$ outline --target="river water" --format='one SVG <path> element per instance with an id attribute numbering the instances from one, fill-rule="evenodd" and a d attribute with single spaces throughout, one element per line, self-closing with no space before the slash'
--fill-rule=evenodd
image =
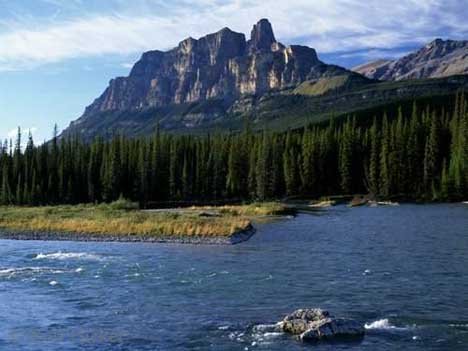
<path id="1" fill-rule="evenodd" d="M 317 350 L 468 350 L 468 205 L 403 205 L 398 207 L 358 208 L 336 207 L 316 215 L 302 214 L 296 217 L 258 225 L 258 232 L 247 242 L 233 246 L 208 246 L 149 244 L 0 241 L 0 350 L 48 350 L 305 350 L 311 348 Z M 289 336 L 273 332 L 259 332 L 255 326 L 274 323 L 293 310 L 301 307 L 323 307 L 338 316 L 354 318 L 366 324 L 367 334 L 361 342 L 303 344 Z"/>

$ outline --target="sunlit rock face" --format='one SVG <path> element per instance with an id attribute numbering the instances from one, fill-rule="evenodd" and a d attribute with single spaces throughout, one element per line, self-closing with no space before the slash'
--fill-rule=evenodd
<path id="1" fill-rule="evenodd" d="M 272 90 L 279 90 L 295 86 L 306 80 L 312 80 L 327 76 L 342 74 L 347 70 L 334 66 L 326 65 L 319 60 L 314 49 L 304 46 L 294 45 L 287 47 L 277 41 L 271 25 L 268 20 L 262 19 L 252 28 L 250 40 L 246 40 L 245 35 L 225 28 L 216 33 L 197 39 L 189 38 L 184 40 L 175 48 L 167 52 L 151 51 L 144 53 L 139 61 L 135 64 L 128 77 L 121 77 L 111 80 L 105 92 L 86 109 L 84 116 L 106 111 L 118 110 L 123 111 L 202 101 L 214 98 L 221 98 L 234 101 L 244 95 L 262 95 Z"/>

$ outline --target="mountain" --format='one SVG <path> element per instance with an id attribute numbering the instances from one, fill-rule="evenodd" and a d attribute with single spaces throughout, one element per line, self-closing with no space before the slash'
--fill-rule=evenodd
<path id="1" fill-rule="evenodd" d="M 62 137 L 77 135 L 86 140 L 90 140 L 99 135 L 106 139 L 120 133 L 130 137 L 152 134 L 156 128 L 173 133 L 205 133 L 209 131 L 237 131 L 243 128 L 247 119 L 253 130 L 294 128 L 344 115 L 354 114 L 377 107 L 384 108 L 399 101 L 423 99 L 428 97 L 452 95 L 461 88 L 468 89 L 468 76 L 455 76 L 446 78 L 411 80 L 400 82 L 381 82 L 338 66 L 322 62 L 313 48 L 297 45 L 285 46 L 277 41 L 270 23 L 264 18 L 253 27 L 248 41 L 244 35 L 226 28 L 198 39 L 188 38 L 169 51 L 150 51 L 143 54 L 128 76 L 113 79 L 102 95 L 86 108 L 83 115 L 62 132 Z"/>
<path id="2" fill-rule="evenodd" d="M 250 39 L 246 40 L 245 35 L 226 28 L 198 39 L 189 38 L 184 40 L 176 47 L 168 51 L 151 51 L 144 53 L 139 61 L 133 67 L 128 77 L 119 77 L 111 80 L 108 87 L 100 97 L 87 107 L 82 117 L 72 124 L 67 132 L 87 132 L 80 127 L 89 120 L 100 119 L 99 115 L 104 113 L 129 112 L 144 112 L 149 109 L 174 107 L 174 113 L 184 105 L 214 101 L 218 104 L 222 101 L 222 111 L 216 109 L 195 115 L 189 115 L 182 124 L 188 128 L 214 118 L 221 114 L 244 108 L 238 100 L 246 96 L 262 96 L 273 91 L 285 91 L 296 87 L 306 81 L 315 81 L 337 76 L 348 77 L 358 77 L 361 81 L 366 79 L 341 67 L 326 64 L 319 60 L 315 49 L 299 45 L 285 46 L 276 40 L 271 24 L 267 19 L 261 19 L 252 29 Z M 170 127 L 171 121 L 166 121 L 161 127 Z"/>
<path id="3" fill-rule="evenodd" d="M 460 74 L 468 74 L 468 41 L 458 41 L 437 39 L 415 52 L 396 60 L 379 60 L 355 67 L 352 70 L 373 79 L 386 80 L 401 80 L 408 79 L 437 78 Z"/>
<path id="4" fill-rule="evenodd" d="M 306 80 L 315 79 L 327 76 L 351 73 L 340 67 L 325 64 L 319 60 L 315 50 L 304 46 L 294 45 L 287 47 L 276 41 L 271 24 L 264 18 L 254 26 L 251 33 L 250 40 L 246 41 L 244 34 L 238 33 L 225 28 L 216 33 L 208 35 L 197 40 L 192 38 L 185 39 L 175 48 L 167 52 L 157 51 L 146 52 L 134 66 L 128 77 L 120 77 L 112 80 L 104 93 L 86 109 L 85 116 L 98 112 L 113 110 L 132 110 L 203 101 L 215 98 L 234 100 L 242 95 L 250 94 L 261 95 L 272 90 L 279 90 L 294 86 Z"/>

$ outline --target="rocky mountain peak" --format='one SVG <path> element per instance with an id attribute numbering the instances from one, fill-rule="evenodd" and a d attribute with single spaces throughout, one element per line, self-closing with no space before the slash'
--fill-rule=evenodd
<path id="1" fill-rule="evenodd" d="M 429 48 L 438 46 L 444 43 L 444 40 L 440 38 L 437 38 L 435 39 L 426 46 L 427 47 Z"/>
<path id="2" fill-rule="evenodd" d="M 255 24 L 251 32 L 251 38 L 249 44 L 251 51 L 267 51 L 271 50 L 272 44 L 276 43 L 276 41 L 272 27 L 271 23 L 266 19 L 262 19 L 256 24 Z"/>
<path id="3" fill-rule="evenodd" d="M 416 51 L 396 60 L 384 61 L 380 60 L 356 67 L 353 70 L 370 78 L 385 80 L 399 80 L 429 78 L 436 78 L 468 73 L 468 41 L 446 40 L 437 38 Z"/>
<path id="4" fill-rule="evenodd" d="M 304 46 L 292 45 L 287 47 L 276 41 L 271 24 L 266 18 L 253 25 L 250 41 L 246 41 L 245 35 L 225 28 L 197 39 L 190 37 L 182 41 L 174 48 L 165 52 L 156 50 L 144 53 L 139 61 L 135 64 L 128 77 L 120 77 L 111 81 L 105 92 L 88 107 L 80 120 L 90 118 L 104 112 L 127 111 L 139 111 L 176 105 L 200 103 L 210 100 L 222 100 L 224 104 L 229 105 L 246 96 L 262 96 L 271 92 L 291 89 L 306 81 L 313 81 L 326 77 L 350 74 L 346 69 L 325 64 L 319 60 L 314 49 Z"/>

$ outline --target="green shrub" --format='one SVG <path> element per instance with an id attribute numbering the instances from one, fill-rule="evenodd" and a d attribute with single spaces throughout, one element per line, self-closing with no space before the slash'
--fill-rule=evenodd
<path id="1" fill-rule="evenodd" d="M 139 205 L 137 202 L 133 202 L 129 200 L 122 197 L 119 198 L 119 199 L 113 202 L 112 202 L 108 205 L 109 209 L 114 210 L 121 210 L 130 211 L 137 210 L 139 209 Z"/>

